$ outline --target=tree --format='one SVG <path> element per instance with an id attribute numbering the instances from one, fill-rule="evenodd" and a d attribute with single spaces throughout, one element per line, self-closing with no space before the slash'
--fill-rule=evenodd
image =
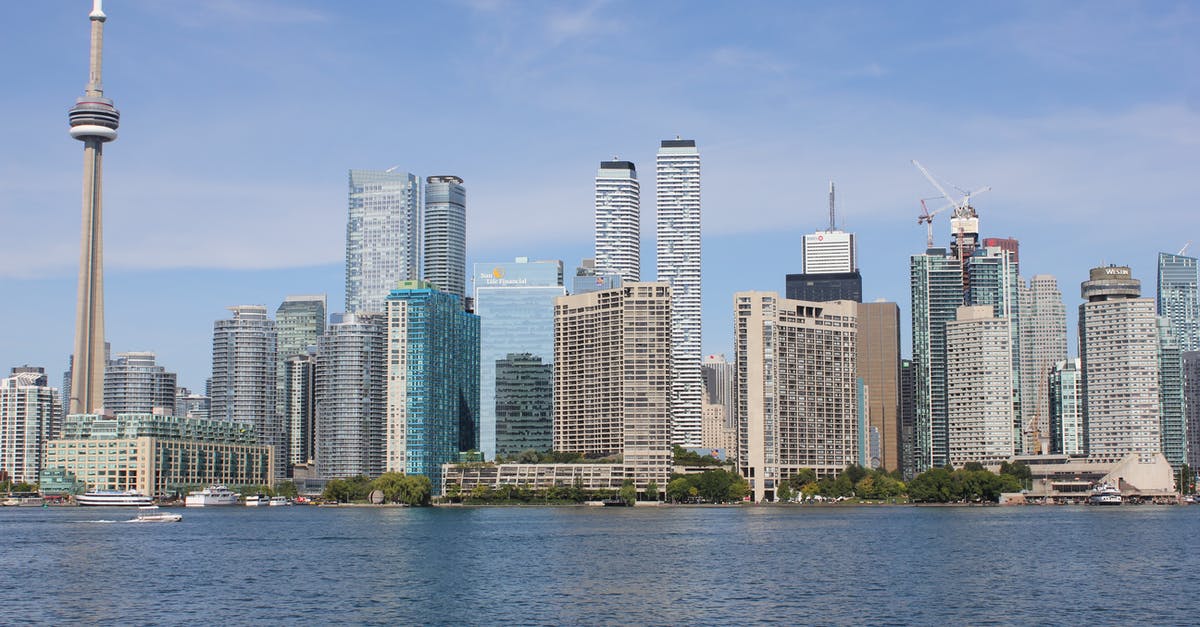
<path id="1" fill-rule="evenodd" d="M 384 502 L 391 503 L 399 502 L 404 488 L 405 475 L 397 472 L 386 472 L 372 482 L 373 489 L 380 490 L 383 494 Z"/>
<path id="2" fill-rule="evenodd" d="M 795 490 L 800 490 L 806 485 L 817 482 L 817 476 L 815 470 L 808 468 L 802 468 L 792 475 L 788 480 L 790 487 Z"/>
<path id="3" fill-rule="evenodd" d="M 689 496 L 690 483 L 686 477 L 678 476 L 669 481 L 666 491 L 667 500 L 671 502 L 678 503 L 686 501 Z"/>
<path id="4" fill-rule="evenodd" d="M 296 498 L 298 495 L 298 490 L 294 482 L 290 481 L 284 481 L 276 485 L 274 491 L 276 495 L 291 498 Z"/>
<path id="5" fill-rule="evenodd" d="M 401 487 L 399 497 L 400 502 L 412 506 L 426 506 L 431 503 L 432 493 L 432 482 L 427 476 L 423 475 L 402 475 Z"/>
<path id="6" fill-rule="evenodd" d="M 637 491 L 632 479 L 625 479 L 621 487 L 618 492 L 618 498 L 628 506 L 633 506 L 637 498 Z"/>
<path id="7" fill-rule="evenodd" d="M 658 485 L 655 481 L 651 480 L 646 484 L 645 491 L 645 496 L 647 501 L 657 501 L 659 496 L 659 490 Z"/>
<path id="8" fill-rule="evenodd" d="M 790 502 L 794 496 L 794 494 L 787 482 L 781 482 L 777 490 L 777 499 L 782 502 Z"/>

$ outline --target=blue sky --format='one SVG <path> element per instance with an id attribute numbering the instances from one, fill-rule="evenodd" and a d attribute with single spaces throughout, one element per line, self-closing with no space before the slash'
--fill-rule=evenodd
<path id="1" fill-rule="evenodd" d="M 908 347 L 908 257 L 926 245 L 917 199 L 936 194 L 909 161 L 918 158 L 941 179 L 964 188 L 993 187 L 976 201 L 983 235 L 1020 239 L 1022 275 L 1056 274 L 1072 321 L 1087 268 L 1105 263 L 1129 264 L 1152 296 L 1157 251 L 1176 251 L 1197 235 L 1200 158 L 1200 7 L 1189 2 L 867 3 L 767 2 L 535 2 L 495 0 L 444 3 L 108 0 L 103 85 L 123 113 L 120 139 L 106 147 L 104 180 L 107 325 L 114 351 L 153 350 L 183 385 L 200 388 L 209 372 L 212 323 L 232 304 L 276 305 L 289 293 L 328 293 L 332 310 L 342 307 L 347 168 L 399 168 L 421 175 L 457 173 L 468 186 L 468 263 L 528 257 L 562 259 L 569 270 L 591 252 L 592 188 L 597 162 L 615 155 L 636 162 L 643 183 L 643 276 L 653 276 L 653 160 L 659 139 L 695 138 L 703 158 L 704 351 L 731 353 L 733 292 L 745 289 L 783 290 L 785 273 L 798 272 L 801 234 L 825 226 L 827 181 L 836 180 L 842 225 L 857 233 L 865 298 L 900 302 Z M 7 124 L 0 160 L 0 367 L 30 363 L 60 374 L 71 348 L 78 257 L 81 145 L 67 135 L 66 111 L 85 88 L 89 1 L 8 4 L 0 52 L 7 88 L 0 106 Z M 948 242 L 948 218 L 943 213 L 934 227 L 938 244 Z"/>

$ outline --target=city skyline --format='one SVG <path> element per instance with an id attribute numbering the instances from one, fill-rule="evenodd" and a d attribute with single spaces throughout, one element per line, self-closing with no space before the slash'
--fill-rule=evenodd
<path id="1" fill-rule="evenodd" d="M 1100 263 L 1130 264 L 1138 277 L 1153 277 L 1156 254 L 1182 248 L 1196 224 L 1183 182 L 1196 165 L 1195 82 L 1177 80 L 1179 67 L 1196 58 L 1196 45 L 1184 36 L 1198 20 L 1188 5 L 1137 8 L 1114 4 L 1020 6 L 980 27 L 979 9 L 945 7 L 916 16 L 892 7 L 773 7 L 782 22 L 811 23 L 813 41 L 735 15 L 727 25 L 702 7 L 683 18 L 709 41 L 688 44 L 701 66 L 727 78 L 700 77 L 673 61 L 639 62 L 616 96 L 634 101 L 622 117 L 592 105 L 589 96 L 610 75 L 589 55 L 628 45 L 629 61 L 659 57 L 680 35 L 648 36 L 671 9 L 639 6 L 645 26 L 627 12 L 597 5 L 466 7 L 466 48 L 431 60 L 457 80 L 499 68 L 518 85 L 483 80 L 465 103 L 437 111 L 421 103 L 403 105 L 403 113 L 436 122 L 468 113 L 457 141 L 415 128 L 398 151 L 389 130 L 378 143 L 363 136 L 387 121 L 388 92 L 337 119 L 337 112 L 354 100 L 336 80 L 319 74 L 337 62 L 370 62 L 371 46 L 344 38 L 355 27 L 369 44 L 397 9 L 368 4 L 342 15 L 318 6 L 108 3 L 106 87 L 119 95 L 131 121 L 105 159 L 108 334 L 114 352 L 153 351 L 184 386 L 203 388 L 212 324 L 227 306 L 251 302 L 274 308 L 287 294 L 328 292 L 335 312 L 343 274 L 346 169 L 399 167 L 407 172 L 457 172 L 473 184 L 467 262 L 510 258 L 561 259 L 569 269 L 590 253 L 595 162 L 616 153 L 649 171 L 657 141 L 677 134 L 695 138 L 704 149 L 704 353 L 731 353 L 733 292 L 754 289 L 783 291 L 783 275 L 800 271 L 800 237 L 825 223 L 826 181 L 838 181 L 840 223 L 857 236 L 866 302 L 882 297 L 901 304 L 903 329 L 908 327 L 908 286 L 902 260 L 924 248 L 924 230 L 914 220 L 929 186 L 906 161 L 918 156 L 942 179 L 966 187 L 993 186 L 978 202 L 982 234 L 1021 240 L 1023 274 L 1054 274 L 1072 311 L 1076 286 Z M 13 19 L 30 27 L 0 45 L 10 58 L 32 58 L 38 73 L 5 108 L 26 120 L 0 155 L 0 211 L 22 237 L 3 247 L 0 289 L 40 306 L 4 309 L 4 323 L 38 332 L 5 335 L 0 355 L 10 365 L 30 362 L 56 373 L 66 367 L 75 290 L 78 184 L 77 146 L 63 135 L 62 99 L 73 92 L 82 54 L 80 6 L 14 6 Z M 174 128 L 166 94 L 193 92 L 175 81 L 198 76 L 215 87 L 198 102 L 214 116 L 202 132 Z M 959 101 L 934 97 L 954 68 L 976 71 L 995 58 L 1003 62 Z M 288 151 L 282 130 L 316 114 L 310 106 L 329 107 L 304 150 Z M 911 24 L 931 18 L 948 33 L 974 23 L 964 35 L 911 43 Z M 541 84 L 574 72 L 586 76 L 552 90 L 527 114 L 518 111 Z M 293 104 L 291 94 L 298 80 L 315 81 L 316 104 Z M 136 314 L 150 301 L 177 314 L 150 321 Z M 694 96 L 688 103 L 662 98 L 657 87 L 666 84 Z M 642 237 L 642 267 L 655 268 L 655 241 Z M 412 8 L 429 20 L 461 4 Z M 948 244 L 948 220 L 934 223 L 935 245 Z M 268 47 L 298 35 L 311 49 Z M 497 116 L 514 121 L 504 133 L 485 129 Z M 819 42 L 839 44 L 807 61 L 805 54 Z M 860 51 L 815 29 L 826 23 Z M 598 128 L 566 142 L 562 128 Z M 506 43 L 502 35 L 528 31 L 527 44 Z M 740 106 L 720 92 L 745 87 Z M 244 61 L 217 51 L 248 46 Z M 643 234 L 655 215 L 644 203 Z M 1069 316 L 1072 356 L 1076 322 Z M 530 169 L 541 183 L 529 190 Z M 648 176 L 642 196 L 655 193 Z"/>

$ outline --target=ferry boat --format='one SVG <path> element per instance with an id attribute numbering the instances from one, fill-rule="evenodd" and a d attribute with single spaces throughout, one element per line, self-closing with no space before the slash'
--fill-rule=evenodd
<path id="1" fill-rule="evenodd" d="M 293 504 L 287 497 L 283 496 L 270 497 L 269 506 L 289 506 Z"/>
<path id="2" fill-rule="evenodd" d="M 1120 505 L 1123 500 L 1118 488 L 1108 483 L 1101 483 L 1094 487 L 1088 502 L 1094 505 Z"/>
<path id="3" fill-rule="evenodd" d="M 151 497 L 129 490 L 98 490 L 89 491 L 76 497 L 76 502 L 81 506 L 145 506 L 153 504 Z"/>
<path id="4" fill-rule="evenodd" d="M 192 491 L 185 498 L 185 507 L 193 507 L 230 506 L 239 504 L 239 495 L 233 492 L 223 485 L 214 485 L 199 491 Z"/>
<path id="5" fill-rule="evenodd" d="M 269 501 L 268 497 L 262 494 L 248 495 L 245 500 L 245 505 L 249 507 L 254 507 L 268 505 Z"/>

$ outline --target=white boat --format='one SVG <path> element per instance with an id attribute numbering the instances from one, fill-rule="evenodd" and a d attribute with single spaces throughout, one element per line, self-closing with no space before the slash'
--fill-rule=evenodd
<path id="1" fill-rule="evenodd" d="M 1088 502 L 1094 505 L 1120 505 L 1122 502 L 1122 496 L 1118 488 L 1108 483 L 1101 483 L 1094 487 Z"/>
<path id="2" fill-rule="evenodd" d="M 43 498 L 36 492 L 17 492 L 9 494 L 2 504 L 6 506 L 35 507 L 41 507 L 45 502 Z"/>
<path id="3" fill-rule="evenodd" d="M 185 507 L 193 507 L 230 506 L 239 504 L 239 495 L 233 492 L 223 485 L 214 485 L 199 491 L 192 491 L 185 498 Z"/>
<path id="4" fill-rule="evenodd" d="M 270 498 L 269 505 L 273 507 L 276 506 L 289 506 L 293 504 L 287 497 L 283 496 L 276 496 Z"/>
<path id="5" fill-rule="evenodd" d="M 245 506 L 254 507 L 266 505 L 269 503 L 269 498 L 262 494 L 248 495 L 245 500 Z"/>
<path id="6" fill-rule="evenodd" d="M 76 497 L 76 502 L 81 506 L 146 506 L 152 504 L 152 498 L 134 491 L 120 490 L 92 490 Z"/>
<path id="7" fill-rule="evenodd" d="M 135 518 L 128 521 L 141 523 L 150 522 L 180 522 L 182 519 L 182 514 L 162 512 L 164 513 L 150 513 L 140 514 Z"/>

